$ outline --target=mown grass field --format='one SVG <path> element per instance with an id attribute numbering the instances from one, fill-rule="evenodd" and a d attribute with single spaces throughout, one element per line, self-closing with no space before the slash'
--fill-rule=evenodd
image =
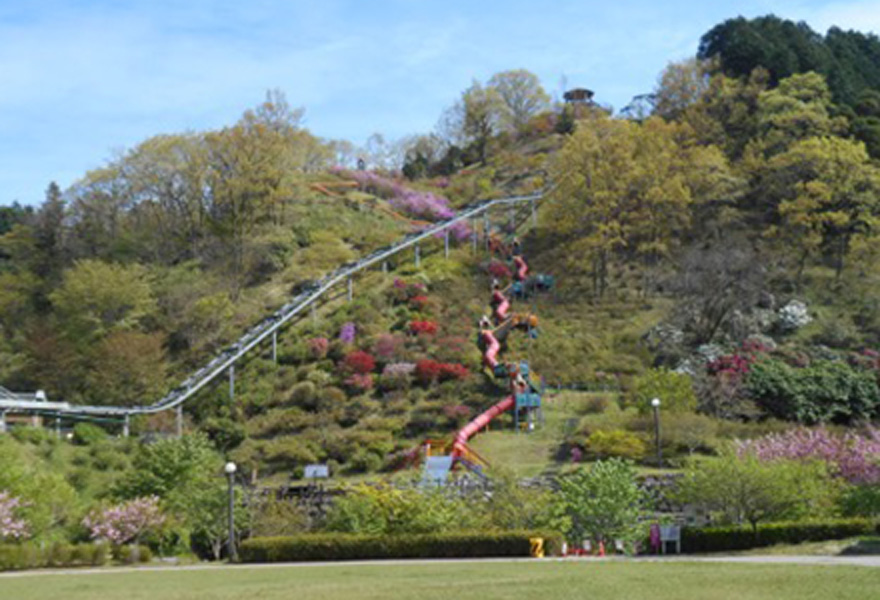
<path id="1" fill-rule="evenodd" d="M 306 598 L 313 600 L 417 599 L 422 600 L 578 599 L 582 598 L 674 600 L 697 598 L 704 600 L 819 600 L 866 600 L 880 597 L 880 571 L 874 568 L 839 566 L 762 565 L 685 563 L 538 562 L 488 562 L 423 564 L 242 567 L 87 574 L 31 574 L 21 577 L 0 577 L 0 596 L 5 600 L 62 599 L 66 600 L 117 599 L 209 600 Z"/>

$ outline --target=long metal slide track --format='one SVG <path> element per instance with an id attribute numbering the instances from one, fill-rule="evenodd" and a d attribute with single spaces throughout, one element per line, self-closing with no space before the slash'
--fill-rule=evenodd
<path id="1" fill-rule="evenodd" d="M 454 217 L 405 236 L 401 241 L 376 251 L 354 262 L 346 264 L 309 286 L 290 301 L 247 331 L 242 337 L 154 404 L 132 407 L 75 405 L 65 402 L 46 402 L 28 394 L 14 394 L 2 388 L 0 395 L 0 413 L 44 414 L 53 416 L 76 415 L 103 415 L 127 418 L 132 415 L 156 413 L 178 407 L 223 373 L 233 368 L 236 362 L 283 327 L 293 318 L 323 298 L 331 289 L 344 282 L 351 286 L 351 278 L 359 272 L 382 262 L 411 247 L 415 247 L 418 262 L 418 243 L 438 234 L 443 234 L 444 247 L 448 255 L 450 227 L 462 221 L 473 220 L 471 228 L 473 243 L 477 244 L 476 221 L 482 214 L 487 224 L 491 207 L 531 203 L 533 219 L 538 205 L 544 193 L 476 202 L 464 208 Z"/>

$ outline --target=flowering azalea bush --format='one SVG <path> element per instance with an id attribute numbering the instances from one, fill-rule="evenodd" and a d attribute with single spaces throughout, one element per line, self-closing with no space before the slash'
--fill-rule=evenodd
<path id="1" fill-rule="evenodd" d="M 440 363 L 439 379 L 442 381 L 446 381 L 453 380 L 453 381 L 465 379 L 469 374 L 468 369 L 463 365 L 455 363 Z"/>
<path id="2" fill-rule="evenodd" d="M 423 321 L 416 321 L 418 320 L 410 322 L 410 332 L 416 335 L 424 334 L 429 335 L 437 334 L 438 326 L 436 322 L 427 320 Z"/>
<path id="3" fill-rule="evenodd" d="M 444 363 L 429 359 L 424 359 L 417 362 L 415 368 L 415 374 L 418 381 L 423 384 L 427 385 L 435 381 L 452 381 L 464 379 L 469 375 L 469 371 L 465 366 L 455 363 Z"/>
<path id="4" fill-rule="evenodd" d="M 413 363 L 405 362 L 399 363 L 391 363 L 385 366 L 382 372 L 381 377 L 382 386 L 387 389 L 402 389 L 408 387 L 412 376 L 417 366 Z"/>
<path id="5" fill-rule="evenodd" d="M 426 308 L 429 304 L 429 300 L 427 296 L 423 295 L 418 295 L 410 298 L 409 301 L 409 305 L 413 308 L 417 310 L 422 310 Z"/>
<path id="6" fill-rule="evenodd" d="M 22 518 L 17 515 L 18 511 L 26 505 L 18 498 L 11 496 L 7 491 L 0 491 L 0 540 L 19 540 L 27 537 L 30 532 L 27 522 Z"/>
<path id="7" fill-rule="evenodd" d="M 447 198 L 432 192 L 415 190 L 406 187 L 402 183 L 374 173 L 365 171 L 344 172 L 344 174 L 358 182 L 361 189 L 374 195 L 387 199 L 394 209 L 412 218 L 431 221 L 439 221 L 449 219 L 455 216 L 455 211 L 451 207 Z M 470 234 L 470 230 L 466 223 L 460 222 L 449 228 L 452 235 L 459 240 L 467 238 Z"/>
<path id="8" fill-rule="evenodd" d="M 437 361 L 429 359 L 424 359 L 417 362 L 415 368 L 415 374 L 418 381 L 423 384 L 427 385 L 439 379 L 442 368 L 442 364 Z"/>
<path id="9" fill-rule="evenodd" d="M 374 355 L 381 361 L 387 363 L 393 361 L 402 351 L 404 344 L 404 340 L 399 335 L 389 334 L 382 334 L 377 337 L 373 347 Z"/>
<path id="10" fill-rule="evenodd" d="M 307 343 L 309 351 L 314 358 L 319 360 L 325 358 L 331 344 L 327 338 L 319 337 L 310 339 Z"/>
<path id="11" fill-rule="evenodd" d="M 843 434 L 833 434 L 823 427 L 813 429 L 800 428 L 751 440 L 737 442 L 737 451 L 739 455 L 752 454 L 762 460 L 792 459 L 801 460 L 820 460 L 829 464 L 837 474 L 851 483 L 860 484 L 869 483 L 873 484 L 880 483 L 880 428 L 869 428 L 864 435 L 849 430 Z"/>
<path id="12" fill-rule="evenodd" d="M 83 519 L 83 525 L 90 533 L 92 539 L 108 541 L 116 546 L 132 541 L 137 542 L 144 533 L 163 524 L 165 520 L 159 505 L 159 498 L 155 496 L 148 496 L 135 499 L 103 509 L 93 511 Z"/>
<path id="13" fill-rule="evenodd" d="M 501 280 L 509 279 L 512 275 L 511 269 L 504 263 L 493 259 L 487 266 L 487 271 L 493 278 Z"/>
<path id="14" fill-rule="evenodd" d="M 356 325 L 352 322 L 348 322 L 343 324 L 340 330 L 339 339 L 343 344 L 351 344 L 354 342 L 356 335 Z"/>
<path id="15" fill-rule="evenodd" d="M 362 392 L 367 391 L 373 388 L 373 376 L 369 373 L 355 373 L 346 378 L 344 382 L 347 387 L 357 392 Z"/>
<path id="16" fill-rule="evenodd" d="M 712 361 L 707 364 L 707 371 L 711 374 L 721 376 L 738 380 L 743 376 L 748 373 L 752 362 L 751 357 L 736 354 L 722 356 Z"/>
<path id="17" fill-rule="evenodd" d="M 419 296 L 424 296 L 427 288 L 423 283 L 408 283 L 402 279 L 396 278 L 390 291 L 390 298 L 396 303 L 408 303 L 413 298 Z"/>
<path id="18" fill-rule="evenodd" d="M 358 350 L 348 354 L 345 358 L 343 362 L 345 370 L 351 373 L 363 375 L 371 372 L 375 369 L 375 360 L 371 354 Z"/>

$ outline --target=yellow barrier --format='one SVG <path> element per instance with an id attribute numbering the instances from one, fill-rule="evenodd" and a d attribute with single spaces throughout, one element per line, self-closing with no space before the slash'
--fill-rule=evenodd
<path id="1" fill-rule="evenodd" d="M 544 558 L 544 538 L 529 538 L 530 546 L 530 556 L 534 558 Z"/>

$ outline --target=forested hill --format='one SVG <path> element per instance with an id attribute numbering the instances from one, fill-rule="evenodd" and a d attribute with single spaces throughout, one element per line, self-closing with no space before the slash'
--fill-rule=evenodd
<path id="1" fill-rule="evenodd" d="M 389 143 L 376 135 L 365 148 L 319 139 L 302 126 L 302 114 L 276 92 L 223 130 L 151 137 L 63 190 L 50 184 L 44 203 L 33 211 L 15 206 L 0 211 L 0 385 L 13 390 L 45 389 L 50 397 L 82 404 L 148 404 L 315 278 L 481 198 L 551 189 L 535 228 L 520 231 L 533 269 L 558 276 L 558 290 L 540 301 L 541 337 L 527 344 L 512 343 L 550 382 L 613 390 L 623 411 L 653 388 L 680 400 L 686 415 L 730 429 L 768 421 L 855 425 L 877 418 L 880 333 L 878 226 L 880 222 L 880 138 L 871 137 L 880 112 L 879 92 L 869 69 L 847 85 L 826 78 L 846 56 L 852 65 L 874 60 L 876 37 L 831 31 L 824 39 L 774 18 L 729 21 L 707 33 L 696 58 L 668 65 L 654 90 L 619 114 L 591 101 L 553 103 L 535 75 L 519 69 L 474 82 L 443 115 L 439 131 Z M 392 276 L 373 273 L 358 284 L 354 303 L 338 303 L 280 340 L 278 363 L 263 355 L 242 366 L 234 401 L 221 384 L 187 406 L 187 427 L 207 431 L 217 446 L 258 471 L 288 472 L 308 462 L 332 460 L 353 472 L 392 467 L 397 453 L 429 435 L 449 433 L 496 392 L 480 375 L 479 353 L 471 342 L 477 320 L 486 309 L 489 278 L 509 276 L 509 265 L 472 252 L 463 230 L 448 261 L 429 257 L 419 268 L 401 260 Z M 586 448 L 590 429 L 572 432 L 565 449 Z M 137 422 L 140 431 L 170 430 L 167 418 Z M 495 215 L 494 234 L 510 242 L 506 215 Z M 797 60 L 776 64 L 783 36 Z M 836 55 L 845 39 L 859 48 Z"/>

